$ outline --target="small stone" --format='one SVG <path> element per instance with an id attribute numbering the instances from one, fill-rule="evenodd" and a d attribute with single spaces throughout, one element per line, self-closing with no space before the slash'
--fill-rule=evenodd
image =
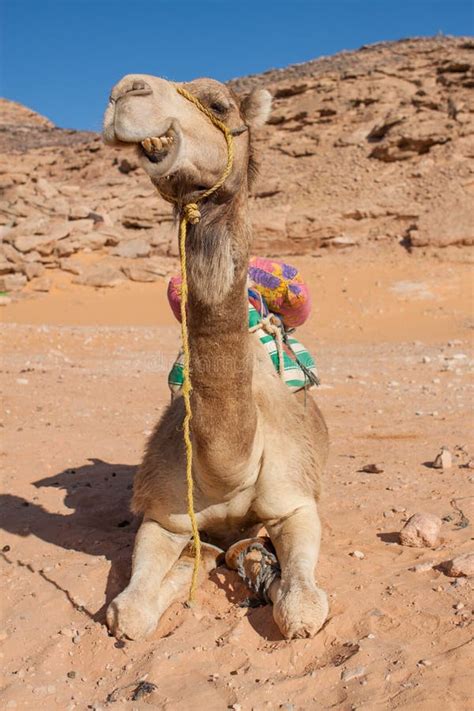
<path id="1" fill-rule="evenodd" d="M 52 284 L 51 280 L 47 277 L 42 277 L 33 281 L 31 287 L 34 291 L 43 292 L 49 292 L 51 288 Z"/>
<path id="2" fill-rule="evenodd" d="M 355 558 L 361 560 L 365 558 L 365 554 L 362 552 L 358 550 L 355 550 L 351 552 L 350 555 Z"/>
<path id="3" fill-rule="evenodd" d="M 370 473 L 374 474 L 383 473 L 384 470 L 377 465 L 378 464 L 371 463 L 373 464 L 368 464 L 363 466 L 359 471 L 366 473 Z"/>
<path id="4" fill-rule="evenodd" d="M 361 667 L 356 667 L 352 669 L 347 669 L 341 673 L 341 681 L 346 682 L 355 679 L 357 679 L 365 675 L 366 671 L 365 667 L 359 666 Z"/>
<path id="5" fill-rule="evenodd" d="M 383 512 L 383 516 L 386 518 L 390 518 L 394 517 L 394 512 L 391 510 L 387 510 Z"/>
<path id="6" fill-rule="evenodd" d="M 422 363 L 426 364 L 431 362 L 431 358 L 428 356 L 423 356 L 422 361 Z"/>
<path id="7" fill-rule="evenodd" d="M 76 678 L 76 672 L 74 671 L 70 671 L 67 673 L 67 677 L 70 679 L 72 679 Z"/>
<path id="8" fill-rule="evenodd" d="M 443 564 L 443 567 L 447 575 L 451 577 L 467 577 L 474 576 L 474 553 L 466 553 L 448 561 Z"/>
<path id="9" fill-rule="evenodd" d="M 434 562 L 430 561 L 426 561 L 415 565 L 410 570 L 417 573 L 427 572 L 433 569 L 434 565 Z"/>
<path id="10" fill-rule="evenodd" d="M 2 548 L 2 552 L 6 552 L 5 553 L 10 551 L 11 549 L 10 545 L 4 545 Z"/>
<path id="11" fill-rule="evenodd" d="M 75 632 L 71 629 L 67 627 L 63 628 L 59 631 L 60 636 L 61 635 L 64 636 L 71 638 L 74 636 Z"/>
<path id="12" fill-rule="evenodd" d="M 465 605 L 463 604 L 465 603 L 459 602 L 458 603 L 454 605 L 454 609 L 458 611 L 464 609 Z"/>
<path id="13" fill-rule="evenodd" d="M 442 447 L 440 453 L 436 457 L 432 464 L 432 467 L 438 469 L 448 469 L 452 467 L 452 457 L 451 453 L 447 447 Z"/>
<path id="14" fill-rule="evenodd" d="M 427 659 L 423 659 L 418 662 L 418 666 L 422 666 L 427 667 L 432 666 L 432 664 L 431 660 Z"/>
<path id="15" fill-rule="evenodd" d="M 26 378 L 17 378 L 16 380 L 17 384 L 22 385 L 27 385 L 29 382 L 30 381 Z"/>
<path id="16" fill-rule="evenodd" d="M 80 636 L 78 635 L 76 635 L 72 637 L 72 642 L 75 644 L 80 644 L 81 640 Z"/>
<path id="17" fill-rule="evenodd" d="M 287 702 L 287 703 L 280 704 L 279 708 L 283 710 L 284 711 L 294 711 L 295 708 L 293 704 Z"/>
<path id="18" fill-rule="evenodd" d="M 402 545 L 416 547 L 435 547 L 439 542 L 439 538 L 442 522 L 438 516 L 426 513 L 417 513 L 410 517 L 400 533 L 400 541 Z"/>

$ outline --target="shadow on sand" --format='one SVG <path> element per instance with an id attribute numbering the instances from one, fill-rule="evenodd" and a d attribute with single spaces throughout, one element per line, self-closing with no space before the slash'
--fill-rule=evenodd
<path id="1" fill-rule="evenodd" d="M 106 585 L 104 605 L 94 613 L 87 613 L 97 622 L 105 624 L 105 611 L 109 603 L 126 585 L 129 579 L 134 538 L 140 522 L 130 511 L 131 490 L 136 467 L 128 465 L 108 463 L 99 459 L 89 459 L 89 464 L 76 468 L 67 469 L 55 475 L 35 481 L 33 485 L 38 488 L 53 487 L 65 491 L 64 504 L 71 510 L 71 514 L 51 513 L 41 505 L 17 496 L 6 494 L 0 496 L 1 529 L 21 537 L 33 535 L 44 541 L 69 551 L 73 550 L 93 556 L 104 556 L 111 564 Z M 211 572 L 210 578 L 215 585 L 224 590 L 229 601 L 237 605 L 254 596 L 238 577 L 236 573 L 220 565 L 218 571 Z M 261 636 L 269 640 L 282 640 L 281 634 L 273 621 L 271 606 L 254 608 L 249 607 L 247 615 L 250 623 Z M 42 571 L 38 571 L 43 578 L 60 589 L 75 607 L 72 592 L 62 589 Z M 18 561 L 18 565 L 29 565 Z"/>
<path id="2" fill-rule="evenodd" d="M 103 556 L 111 562 L 106 588 L 106 604 L 93 615 L 93 619 L 104 623 L 106 605 L 125 585 L 129 576 L 132 546 L 139 521 L 130 513 L 130 501 L 133 477 L 136 467 L 119 464 L 110 464 L 99 459 L 90 459 L 88 464 L 75 469 L 67 469 L 55 475 L 36 481 L 33 485 L 38 488 L 54 487 L 65 491 L 64 504 L 73 511 L 69 514 L 51 513 L 40 504 L 15 496 L 7 494 L 0 496 L 1 528 L 20 537 L 32 535 L 66 550 L 74 550 L 93 556 Z M 46 575 L 40 572 L 45 579 L 52 583 Z M 62 591 L 70 598 L 68 591 Z"/>

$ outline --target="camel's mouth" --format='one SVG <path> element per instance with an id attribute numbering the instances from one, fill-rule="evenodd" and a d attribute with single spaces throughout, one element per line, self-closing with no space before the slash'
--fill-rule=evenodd
<path id="1" fill-rule="evenodd" d="M 156 164 L 162 162 L 169 154 L 175 143 L 175 134 L 169 129 L 164 135 L 149 137 L 140 142 L 140 152 L 151 162 Z"/>

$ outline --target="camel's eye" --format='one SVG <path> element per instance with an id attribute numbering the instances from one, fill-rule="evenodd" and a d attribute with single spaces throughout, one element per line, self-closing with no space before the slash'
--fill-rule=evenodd
<path id="1" fill-rule="evenodd" d="M 210 105 L 210 109 L 215 113 L 222 116 L 226 114 L 228 110 L 228 106 L 227 106 L 223 103 L 219 101 L 213 101 Z"/>

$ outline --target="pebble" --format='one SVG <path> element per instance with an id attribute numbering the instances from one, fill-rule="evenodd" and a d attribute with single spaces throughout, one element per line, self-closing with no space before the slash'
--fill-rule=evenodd
<path id="1" fill-rule="evenodd" d="M 466 553 L 445 562 L 443 566 L 448 576 L 453 577 L 467 577 L 474 576 L 474 553 Z"/>
<path id="2" fill-rule="evenodd" d="M 447 447 L 442 447 L 440 451 L 432 463 L 432 467 L 438 469 L 450 469 L 452 466 L 452 455 Z"/>
<path id="3" fill-rule="evenodd" d="M 59 634 L 71 638 L 75 636 L 75 631 L 67 627 L 60 629 Z"/>
<path id="4" fill-rule="evenodd" d="M 354 550 L 349 554 L 353 557 L 361 560 L 365 558 L 365 554 L 362 552 L 358 550 Z"/>
<path id="5" fill-rule="evenodd" d="M 434 514 L 424 513 L 416 513 L 408 520 L 400 533 L 400 541 L 402 545 L 414 547 L 435 547 L 439 542 L 439 538 L 442 522 L 440 518 Z"/>
<path id="6" fill-rule="evenodd" d="M 464 609 L 465 605 L 463 604 L 465 603 L 459 602 L 455 605 L 454 604 L 454 609 L 458 611 Z"/>
<path id="7" fill-rule="evenodd" d="M 284 711 L 294 711 L 295 707 L 293 704 L 289 703 L 284 703 L 282 704 L 278 707 Z"/>
<path id="8" fill-rule="evenodd" d="M 29 380 L 25 378 L 17 378 L 16 380 L 17 384 L 22 385 L 27 385 L 29 382 Z"/>
<path id="9" fill-rule="evenodd" d="M 422 360 L 423 361 L 421 362 L 426 364 L 431 362 L 431 358 L 428 356 L 423 356 Z"/>
<path id="10" fill-rule="evenodd" d="M 365 667 L 359 666 L 361 667 L 356 667 L 352 669 L 348 669 L 342 672 L 341 677 L 341 681 L 346 682 L 355 679 L 357 679 L 365 675 L 366 671 Z"/>
<path id="11" fill-rule="evenodd" d="M 427 659 L 423 659 L 419 661 L 417 666 L 423 666 L 427 667 L 432 666 L 432 664 L 431 660 Z"/>
<path id="12" fill-rule="evenodd" d="M 374 463 L 370 463 L 372 464 L 368 464 L 361 467 L 360 471 L 366 473 L 372 473 L 376 474 L 379 473 L 383 473 L 384 470 L 376 464 Z"/>
<path id="13" fill-rule="evenodd" d="M 76 672 L 74 671 L 70 671 L 67 673 L 67 677 L 70 679 L 72 679 L 76 678 Z"/>
<path id="14" fill-rule="evenodd" d="M 391 510 L 387 510 L 383 512 L 384 519 L 385 518 L 390 518 L 394 517 L 394 512 Z"/>
<path id="15" fill-rule="evenodd" d="M 78 644 L 82 641 L 81 640 L 79 635 L 75 635 L 72 639 L 72 641 L 74 644 Z"/>
<path id="16" fill-rule="evenodd" d="M 418 573 L 427 572 L 433 569 L 434 564 L 435 563 L 431 561 L 427 561 L 418 564 L 410 568 L 411 571 Z"/>

